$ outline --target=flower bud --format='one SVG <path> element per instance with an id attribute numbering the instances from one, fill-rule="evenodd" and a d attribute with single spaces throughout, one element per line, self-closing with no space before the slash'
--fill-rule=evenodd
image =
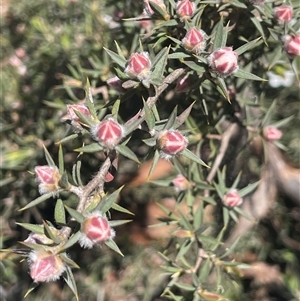
<path id="1" fill-rule="evenodd" d="M 289 36 L 289 35 L 284 37 L 284 48 L 287 53 L 288 54 L 292 57 L 296 56 L 300 56 L 300 34 L 293 36 Z"/>
<path id="2" fill-rule="evenodd" d="M 264 138 L 268 141 L 274 141 L 279 140 L 282 136 L 282 132 L 280 130 L 273 126 L 265 126 L 263 130 L 263 134 Z"/>
<path id="3" fill-rule="evenodd" d="M 108 240 L 113 238 L 115 235 L 115 231 L 111 228 L 109 223 L 107 219 L 106 218 L 102 216 L 101 212 L 97 211 L 90 214 L 81 225 L 81 229 L 82 235 L 79 240 L 80 245 L 84 248 L 92 248 L 94 244 L 100 244 Z"/>
<path id="4" fill-rule="evenodd" d="M 97 141 L 104 147 L 109 149 L 113 149 L 121 140 L 123 136 L 123 127 L 116 121 L 112 118 L 108 118 L 93 127 L 91 132 L 93 136 L 93 138 Z"/>
<path id="5" fill-rule="evenodd" d="M 141 81 L 149 78 L 149 77 L 151 73 L 150 68 L 151 70 L 151 62 L 149 58 L 149 54 L 147 52 L 143 52 L 139 53 L 132 53 L 127 63 L 127 65 L 124 71 L 129 77 L 133 79 L 137 79 Z"/>
<path id="6" fill-rule="evenodd" d="M 188 142 L 187 138 L 182 135 L 179 131 L 175 130 L 163 130 L 159 135 L 157 141 L 158 148 L 161 150 L 161 157 L 167 160 L 171 158 L 173 156 L 179 154 L 184 150 L 186 149 Z"/>
<path id="7" fill-rule="evenodd" d="M 43 194 L 50 192 L 55 192 L 60 188 L 59 186 L 59 182 L 61 178 L 61 176 L 57 167 L 55 166 L 50 166 L 46 165 L 44 166 L 36 166 L 35 168 L 35 172 L 37 181 L 39 184 L 39 191 L 42 195 Z"/>
<path id="8" fill-rule="evenodd" d="M 225 77 L 237 71 L 238 69 L 238 64 L 237 60 L 238 58 L 238 54 L 232 50 L 232 47 L 224 47 L 216 50 L 208 56 L 207 60 L 208 60 L 209 65 L 216 74 L 221 77 Z"/>
<path id="9" fill-rule="evenodd" d="M 52 239 L 48 238 L 45 234 L 35 233 L 31 232 L 27 238 L 24 242 L 35 244 L 48 245 L 50 245 L 54 243 Z M 51 231 L 54 235 L 58 235 L 59 232 L 60 231 L 55 228 L 51 226 L 49 226 L 51 230 Z"/>
<path id="10" fill-rule="evenodd" d="M 178 176 L 172 180 L 172 182 L 174 186 L 176 191 L 183 191 L 187 190 L 190 186 L 191 183 L 181 174 L 178 174 L 180 175 L 176 175 Z"/>
<path id="11" fill-rule="evenodd" d="M 231 190 L 227 192 L 225 196 L 223 198 L 223 204 L 228 207 L 232 208 L 238 206 L 242 204 L 243 200 L 239 194 L 239 192 L 235 189 L 231 189 Z"/>
<path id="12" fill-rule="evenodd" d="M 288 22 L 292 19 L 293 15 L 293 10 L 292 6 L 287 5 L 284 5 L 277 7 L 274 9 L 274 13 L 276 20 L 277 18 L 278 23 L 282 24 Z"/>
<path id="13" fill-rule="evenodd" d="M 123 81 L 121 79 L 116 76 L 107 80 L 107 84 L 111 87 L 116 91 L 120 93 L 121 94 L 125 93 L 126 91 L 127 90 L 122 87 Z"/>
<path id="14" fill-rule="evenodd" d="M 188 75 L 184 75 L 178 79 L 176 84 L 175 91 L 180 93 L 182 92 L 186 92 L 190 91 L 190 89 L 192 85 L 192 80 L 190 76 Z"/>
<path id="15" fill-rule="evenodd" d="M 176 7 L 176 12 L 181 21 L 182 20 L 183 20 L 191 18 L 194 14 L 196 9 L 196 5 L 195 3 L 188 0 L 180 0 L 182 1 L 178 1 Z"/>
<path id="16" fill-rule="evenodd" d="M 194 27 L 187 31 L 187 32 L 185 36 L 182 40 L 182 44 L 184 48 L 188 51 L 196 54 L 200 54 L 204 49 L 206 45 L 206 43 L 205 36 L 206 36 L 205 32 L 201 30 Z"/>
<path id="17" fill-rule="evenodd" d="M 65 271 L 65 264 L 59 256 L 51 253 L 44 250 L 33 250 L 30 254 L 28 259 L 30 268 L 30 275 L 34 282 L 43 282 L 54 281 L 60 278 L 61 274 Z"/>

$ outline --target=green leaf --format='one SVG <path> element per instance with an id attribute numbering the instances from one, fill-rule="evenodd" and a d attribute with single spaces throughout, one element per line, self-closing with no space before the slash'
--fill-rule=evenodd
<path id="1" fill-rule="evenodd" d="M 152 1 L 149 1 L 149 4 L 151 8 L 155 13 L 157 15 L 162 17 L 163 19 L 168 21 L 167 17 L 169 17 L 170 19 L 170 17 L 165 10 L 162 9 L 159 5 Z"/>
<path id="2" fill-rule="evenodd" d="M 81 224 L 85 219 L 85 217 L 80 213 L 76 210 L 69 207 L 65 205 L 64 206 L 68 212 L 77 222 Z"/>
<path id="3" fill-rule="evenodd" d="M 112 220 L 114 221 L 109 221 L 109 225 L 112 227 L 116 227 L 124 224 L 132 222 L 132 220 Z"/>
<path id="4" fill-rule="evenodd" d="M 103 198 L 97 207 L 96 210 L 100 210 L 104 215 L 112 206 L 114 202 L 115 203 L 118 198 L 120 193 L 124 186 L 121 186 L 121 187 L 108 196 Z"/>
<path id="5" fill-rule="evenodd" d="M 58 158 L 59 160 L 59 171 L 61 175 L 64 171 L 64 160 L 62 146 L 60 143 L 59 148 Z"/>
<path id="6" fill-rule="evenodd" d="M 260 77 L 258 77 L 258 76 L 244 70 L 240 69 L 238 69 L 237 72 L 233 73 L 234 76 L 238 78 L 248 79 L 250 80 L 263 81 L 267 81 L 267 80 Z"/>
<path id="7" fill-rule="evenodd" d="M 76 282 L 74 278 L 73 273 L 70 267 L 67 264 L 66 269 L 66 273 L 67 277 L 63 277 L 65 281 L 73 293 L 77 301 L 79 301 L 79 299 L 77 289 Z"/>
<path id="8" fill-rule="evenodd" d="M 169 129 L 173 128 L 177 115 L 177 106 L 175 106 L 175 107 L 167 120 L 167 121 L 164 126 L 163 129 L 165 130 L 169 130 Z"/>
<path id="9" fill-rule="evenodd" d="M 181 154 L 185 157 L 193 161 L 194 162 L 202 165 L 209 168 L 209 166 L 197 156 L 189 150 L 187 149 L 185 149 Z"/>
<path id="10" fill-rule="evenodd" d="M 104 47 L 103 47 L 104 49 L 114 62 L 118 64 L 120 67 L 124 69 L 126 65 L 127 62 L 125 58 L 110 50 Z"/>
<path id="11" fill-rule="evenodd" d="M 66 137 L 55 143 L 58 144 L 62 144 L 71 140 L 75 139 L 80 135 L 76 133 L 77 134 L 73 134 Z"/>
<path id="12" fill-rule="evenodd" d="M 285 118 L 274 123 L 271 125 L 277 128 L 279 128 L 283 126 L 288 124 L 291 120 L 295 118 L 295 116 L 290 116 L 286 118 Z"/>
<path id="13" fill-rule="evenodd" d="M 89 117 L 78 110 L 74 109 L 74 113 L 78 116 L 83 123 L 89 127 L 93 127 L 95 125 L 95 121 L 90 118 Z"/>
<path id="14" fill-rule="evenodd" d="M 135 155 L 133 151 L 131 151 L 126 145 L 120 144 L 122 145 L 117 145 L 115 148 L 118 153 L 126 157 L 127 158 L 128 158 L 139 164 L 140 164 L 140 162 L 136 155 Z"/>
<path id="15" fill-rule="evenodd" d="M 152 162 L 148 175 L 147 180 L 149 180 L 158 162 L 160 155 L 158 150 L 157 149 L 154 153 L 153 160 L 152 158 Z"/>
<path id="16" fill-rule="evenodd" d="M 261 38 L 262 37 L 258 38 L 252 41 L 245 44 L 234 50 L 238 55 L 240 55 L 245 52 L 249 50 L 262 43 Z"/>
<path id="17" fill-rule="evenodd" d="M 98 152 L 103 150 L 103 147 L 101 146 L 97 143 L 92 143 L 92 144 L 81 147 L 74 150 L 75 151 L 77 152 L 90 153 Z"/>
<path id="18" fill-rule="evenodd" d="M 185 53 L 181 52 L 174 52 L 176 53 L 169 54 L 168 57 L 170 59 L 178 59 L 180 60 L 186 58 L 190 58 L 191 56 Z"/>
<path id="19" fill-rule="evenodd" d="M 45 156 L 47 162 L 49 166 L 56 166 L 56 165 L 50 154 L 46 148 L 45 145 L 43 145 Z"/>
<path id="20" fill-rule="evenodd" d="M 67 265 L 73 267 L 71 268 L 75 268 L 79 269 L 80 268 L 71 258 L 70 260 L 70 256 L 69 258 L 66 253 L 62 253 L 61 252 L 60 257 Z"/>
<path id="21" fill-rule="evenodd" d="M 112 116 L 116 119 L 117 119 L 120 105 L 121 100 L 119 99 L 117 99 L 114 104 L 112 108 Z"/>
<path id="22" fill-rule="evenodd" d="M 199 73 L 203 73 L 205 72 L 205 68 L 204 67 L 200 65 L 195 62 L 191 61 L 183 61 L 183 63 L 191 69 L 194 70 Z"/>
<path id="23" fill-rule="evenodd" d="M 256 16 L 251 17 L 250 19 L 254 25 L 260 33 L 265 43 L 267 44 L 265 35 L 262 27 L 260 23 L 260 22 Z"/>
<path id="24" fill-rule="evenodd" d="M 77 231 L 75 234 L 70 237 L 66 243 L 67 244 L 65 244 L 60 248 L 60 252 L 61 252 L 68 249 L 76 243 L 77 243 L 80 238 L 82 234 L 80 231 Z"/>
<path id="25" fill-rule="evenodd" d="M 190 239 L 189 239 L 185 241 L 181 246 L 177 255 L 176 254 L 176 258 L 175 261 L 179 260 L 182 257 L 189 251 L 193 244 L 193 241 Z"/>
<path id="26" fill-rule="evenodd" d="M 217 50 L 218 49 L 226 46 L 228 29 L 227 28 L 226 26 L 224 29 L 223 24 L 223 18 L 221 18 L 221 19 L 218 23 L 215 28 L 215 35 L 213 45 L 213 50 Z"/>
<path id="27" fill-rule="evenodd" d="M 30 287 L 26 292 L 24 296 L 25 299 L 39 284 L 40 283 L 33 282 L 30 286 Z"/>
<path id="28" fill-rule="evenodd" d="M 44 194 L 41 196 L 32 201 L 28 204 L 22 208 L 17 211 L 22 211 L 30 208 L 35 206 L 52 197 L 53 197 L 53 193 L 51 191 L 50 193 Z"/>
<path id="29" fill-rule="evenodd" d="M 255 190 L 259 183 L 260 182 L 257 182 L 250 184 L 243 188 L 239 190 L 239 194 L 242 198 L 243 197 Z"/>
<path id="30" fill-rule="evenodd" d="M 192 109 L 192 108 L 196 101 L 194 101 L 188 108 L 183 111 L 180 115 L 176 117 L 174 125 L 174 129 L 176 129 L 183 124 L 190 115 L 190 113 Z"/>
<path id="31" fill-rule="evenodd" d="M 65 207 L 64 209 L 63 201 L 60 199 L 58 199 L 56 203 L 55 210 L 54 209 L 54 214 L 55 220 L 57 224 L 66 224 Z"/>
<path id="32" fill-rule="evenodd" d="M 151 130 L 154 128 L 155 124 L 155 119 L 154 115 L 152 111 L 149 107 L 147 103 L 143 99 L 145 114 L 145 120 L 150 131 Z"/>
<path id="33" fill-rule="evenodd" d="M 117 48 L 118 54 L 122 59 L 126 60 L 122 50 L 121 49 L 117 42 L 118 41 L 114 41 Z"/>
<path id="34" fill-rule="evenodd" d="M 44 234 L 54 242 L 54 243 L 59 244 L 61 241 L 60 237 L 56 235 L 58 234 L 57 233 L 53 233 L 47 222 L 43 220 L 44 230 Z"/>
<path id="35" fill-rule="evenodd" d="M 195 287 L 189 284 L 179 282 L 175 282 L 174 285 L 185 291 L 195 291 L 196 289 Z"/>
<path id="36" fill-rule="evenodd" d="M 224 98 L 229 102 L 230 102 L 230 98 L 229 96 L 227 87 L 224 79 L 220 77 L 217 77 L 218 86 L 216 86 L 220 89 L 218 89 L 221 93 Z"/>
<path id="37" fill-rule="evenodd" d="M 85 91 L 86 95 L 86 98 L 87 106 L 91 114 L 96 121 L 97 119 L 97 114 L 95 108 L 92 92 L 92 91 L 89 80 L 87 79 Z M 83 119 L 79 116 L 84 122 L 85 120 Z M 83 116 L 86 117 L 86 115 Z M 88 122 L 87 124 L 89 124 Z"/>
<path id="38" fill-rule="evenodd" d="M 33 224 L 27 223 L 17 223 L 16 221 L 16 224 L 32 232 L 39 234 L 44 234 L 44 229 L 42 225 Z"/>
<path id="39" fill-rule="evenodd" d="M 120 212 L 132 215 L 133 215 L 135 214 L 130 211 L 124 208 L 116 203 L 113 203 L 111 207 L 113 209 Z"/>
<path id="40" fill-rule="evenodd" d="M 124 256 L 115 242 L 111 239 L 105 242 L 106 246 L 107 246 L 113 250 L 117 253 L 120 254 L 123 258 Z"/>
<path id="41" fill-rule="evenodd" d="M 164 75 L 166 65 L 167 63 L 168 55 L 170 48 L 171 47 L 165 47 L 158 53 L 153 62 L 154 69 L 153 70 L 151 74 L 151 78 L 156 78 L 158 79 L 163 78 L 163 73 Z"/>

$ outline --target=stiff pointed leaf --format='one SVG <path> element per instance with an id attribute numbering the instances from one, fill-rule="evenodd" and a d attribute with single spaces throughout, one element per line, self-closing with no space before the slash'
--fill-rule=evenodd
<path id="1" fill-rule="evenodd" d="M 262 43 L 261 38 L 262 37 L 258 38 L 245 44 L 234 50 L 238 55 L 240 55 L 245 52 L 255 47 L 256 46 L 257 46 Z"/>
<path id="2" fill-rule="evenodd" d="M 93 120 L 86 115 L 79 111 L 80 110 L 75 110 L 74 108 L 74 113 L 78 116 L 83 123 L 89 127 L 93 127 L 95 124 L 94 120 Z"/>
<path id="3" fill-rule="evenodd" d="M 109 223 L 111 227 L 115 227 L 128 223 L 132 222 L 132 220 L 112 220 L 114 221 L 109 221 Z"/>
<path id="4" fill-rule="evenodd" d="M 104 197 L 97 207 L 97 210 L 100 210 L 103 214 L 105 213 L 112 207 L 113 203 L 115 203 L 118 198 L 120 193 L 123 188 L 123 186 L 122 186 L 117 190 L 113 192 L 113 193 L 106 197 Z"/>
<path id="5" fill-rule="evenodd" d="M 117 99 L 114 104 L 112 108 L 112 116 L 115 118 L 117 118 L 119 110 L 121 100 L 119 99 Z"/>
<path id="6" fill-rule="evenodd" d="M 227 87 L 224 79 L 220 77 L 218 77 L 217 79 L 218 87 L 217 85 L 218 90 L 227 101 L 230 102 L 230 98 L 229 96 Z"/>
<path id="7" fill-rule="evenodd" d="M 44 194 L 41 196 L 32 201 L 22 208 L 17 211 L 22 211 L 33 207 L 39 204 L 52 197 L 53 197 L 53 193 L 51 191 L 50 193 Z"/>
<path id="8" fill-rule="evenodd" d="M 44 229 L 44 234 L 54 242 L 54 243 L 58 244 L 62 241 L 61 240 L 57 234 L 53 232 L 46 221 L 43 221 Z"/>
<path id="9" fill-rule="evenodd" d="M 235 77 L 240 78 L 252 80 L 259 81 L 267 81 L 267 80 L 260 77 L 244 70 L 239 69 L 238 71 L 233 74 Z"/>
<path id="10" fill-rule="evenodd" d="M 244 211 L 240 208 L 239 207 L 235 207 L 233 208 L 234 212 L 235 212 L 244 217 L 248 220 L 252 222 L 255 222 L 255 219 L 251 216 L 249 215 Z"/>
<path id="11" fill-rule="evenodd" d="M 124 256 L 119 248 L 115 242 L 111 239 L 105 242 L 106 247 L 107 246 L 114 251 L 122 256 Z"/>
<path id="12" fill-rule="evenodd" d="M 193 240 L 189 239 L 185 241 L 181 246 L 177 254 L 175 261 L 179 260 L 182 257 L 189 251 L 193 244 L 194 243 Z"/>
<path id="13" fill-rule="evenodd" d="M 33 282 L 30 287 L 26 292 L 24 296 L 25 299 L 39 284 L 40 283 Z"/>
<path id="14" fill-rule="evenodd" d="M 152 111 L 149 107 L 147 103 L 143 100 L 144 106 L 145 116 L 145 120 L 150 131 L 151 130 L 154 128 L 155 124 L 155 119 L 154 115 Z"/>
<path id="15" fill-rule="evenodd" d="M 87 106 L 90 112 L 94 119 L 97 119 L 97 114 L 95 108 L 93 96 L 92 92 L 92 88 L 91 88 L 89 80 L 87 78 L 86 89 L 85 87 L 86 96 L 86 100 Z"/>
<path id="16" fill-rule="evenodd" d="M 263 28 L 260 22 L 256 16 L 255 16 L 251 18 L 250 19 L 254 25 L 260 33 L 265 43 L 266 43 L 266 36 L 265 36 Z"/>
<path id="17" fill-rule="evenodd" d="M 62 253 L 61 252 L 60 257 L 67 265 L 73 267 L 71 268 L 75 268 L 79 269 L 80 268 L 71 258 L 70 260 L 70 256 L 69 258 L 66 253 Z"/>
<path id="18" fill-rule="evenodd" d="M 252 192 L 255 190 L 259 183 L 260 182 L 254 182 L 256 183 L 252 183 L 243 188 L 239 190 L 239 194 L 242 198 L 243 197 Z"/>
<path id="19" fill-rule="evenodd" d="M 66 137 L 55 143 L 58 144 L 62 144 L 71 140 L 73 140 L 77 138 L 78 138 L 79 134 L 75 133 L 77 134 L 73 134 Z"/>
<path id="20" fill-rule="evenodd" d="M 114 62 L 118 64 L 120 67 L 124 69 L 126 65 L 126 61 L 127 62 L 125 58 L 114 52 L 104 47 L 104 49 Z"/>
<path id="21" fill-rule="evenodd" d="M 191 105 L 178 116 L 177 116 L 175 120 L 174 127 L 176 129 L 183 124 L 190 115 L 190 113 L 192 109 L 192 108 L 196 101 L 194 101 Z"/>
<path id="22" fill-rule="evenodd" d="M 77 243 L 80 238 L 82 234 L 79 230 L 78 232 L 77 232 L 69 238 L 67 242 L 60 248 L 60 252 L 61 252 L 68 249 L 72 246 Z"/>
<path id="23" fill-rule="evenodd" d="M 45 156 L 47 162 L 49 166 L 56 166 L 56 165 L 50 154 L 45 146 L 46 145 L 43 145 Z"/>
<path id="24" fill-rule="evenodd" d="M 126 60 L 124 56 L 123 52 L 117 42 L 118 41 L 114 41 L 117 48 L 118 54 L 122 59 Z"/>
<path id="25" fill-rule="evenodd" d="M 60 199 L 58 199 L 56 203 L 55 210 L 54 209 L 54 214 L 55 220 L 57 224 L 66 224 L 65 207 L 64 209 L 63 201 Z"/>
<path id="26" fill-rule="evenodd" d="M 90 144 L 76 149 L 73 151 L 87 153 L 91 153 L 98 152 L 103 150 L 103 147 L 99 145 L 99 144 L 95 142 L 95 143 Z"/>
<path id="27" fill-rule="evenodd" d="M 26 242 L 22 241 L 17 242 L 33 250 L 45 250 L 45 246 L 41 244 L 33 243 Z"/>
<path id="28" fill-rule="evenodd" d="M 117 211 L 131 215 L 134 215 L 134 213 L 133 213 L 125 208 L 124 208 L 116 203 L 113 203 L 111 207 L 113 209 Z"/>
<path id="29" fill-rule="evenodd" d="M 160 151 L 156 150 L 153 157 L 152 162 L 148 175 L 147 180 L 149 180 L 150 179 L 153 172 L 158 162 L 160 155 L 159 156 L 159 152 Z"/>
<path id="30" fill-rule="evenodd" d="M 78 223 L 82 223 L 85 219 L 85 218 L 81 213 L 76 210 L 69 207 L 65 205 L 64 207 L 65 207 L 68 212 Z"/>
<path id="31" fill-rule="evenodd" d="M 69 287 L 73 293 L 77 301 L 79 301 L 79 299 L 77 289 L 76 282 L 74 278 L 73 273 L 70 267 L 67 264 L 66 269 L 66 278 L 65 276 L 63 277 L 66 283 Z"/>
<path id="32" fill-rule="evenodd" d="M 59 148 L 58 156 L 59 162 L 59 171 L 61 175 L 64 171 L 64 160 L 62 146 L 60 143 Z"/>
<path id="33" fill-rule="evenodd" d="M 174 52 L 176 53 L 169 54 L 168 57 L 170 59 L 179 59 L 190 58 L 191 56 L 185 53 L 181 52 Z"/>
<path id="34" fill-rule="evenodd" d="M 204 67 L 200 65 L 195 62 L 191 61 L 183 61 L 183 63 L 191 69 L 197 72 L 197 73 L 201 73 L 200 74 L 205 72 L 205 68 Z"/>
<path id="35" fill-rule="evenodd" d="M 202 165 L 209 168 L 209 166 L 202 160 L 192 152 L 190 150 L 186 149 L 181 153 L 184 157 L 185 157 L 193 161 L 194 162 Z"/>
<path id="36" fill-rule="evenodd" d="M 170 48 L 171 47 L 165 47 L 158 53 L 153 62 L 154 68 L 152 72 L 151 77 L 161 79 L 159 78 L 163 78 L 163 73 L 164 75 L 166 65 L 167 63 L 168 55 Z"/>
<path id="37" fill-rule="evenodd" d="M 39 225 L 27 223 L 17 223 L 16 221 L 16 224 L 34 233 L 40 234 L 44 234 L 44 229 L 42 225 Z"/>
<path id="38" fill-rule="evenodd" d="M 195 291 L 195 287 L 189 284 L 184 283 L 180 282 L 176 282 L 173 284 L 183 290 L 188 292 L 188 291 L 192 292 Z"/>
<path id="39" fill-rule="evenodd" d="M 174 126 L 177 115 L 177 106 L 175 106 L 174 110 L 172 112 L 163 128 L 164 130 L 168 130 L 172 128 L 174 127 L 172 126 Z"/>
<path id="40" fill-rule="evenodd" d="M 223 22 L 223 18 L 221 18 L 221 19 L 217 25 L 216 24 L 215 35 L 213 45 L 213 50 L 217 50 L 218 49 L 226 46 L 228 30 L 226 26 L 224 29 Z"/>
<path id="41" fill-rule="evenodd" d="M 140 162 L 139 160 L 132 150 L 125 145 L 119 145 L 115 147 L 115 148 L 117 152 L 125 157 L 130 159 L 139 164 L 140 164 Z"/>

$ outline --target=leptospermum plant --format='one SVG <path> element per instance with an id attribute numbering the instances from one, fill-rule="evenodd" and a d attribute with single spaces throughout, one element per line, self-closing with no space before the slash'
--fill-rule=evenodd
<path id="1" fill-rule="evenodd" d="M 252 217 L 241 209 L 245 197 L 253 192 L 260 183 L 256 182 L 246 185 L 241 184 L 241 172 L 234 177 L 227 178 L 224 156 L 232 137 L 244 131 L 257 138 L 261 132 L 265 143 L 277 141 L 283 133 L 269 126 L 272 112 L 268 111 L 265 119 L 261 120 L 256 116 L 249 120 L 250 112 L 256 105 L 257 99 L 250 99 L 247 91 L 248 83 L 266 84 L 267 79 L 261 69 L 272 69 L 282 56 L 287 67 L 295 71 L 295 63 L 299 56 L 299 22 L 295 21 L 295 29 L 291 23 L 292 16 L 299 14 L 299 9 L 275 6 L 274 2 L 262 1 L 229 1 L 225 2 L 205 1 L 143 1 L 142 12 L 123 22 L 138 22 L 146 18 L 153 21 L 153 28 L 138 39 L 133 39 L 132 45 L 127 49 L 117 41 L 112 49 L 104 48 L 114 68 L 107 80 L 111 98 L 104 104 L 93 98 L 93 86 L 84 80 L 86 94 L 84 102 L 69 104 L 64 107 L 65 117 L 72 126 L 74 133 L 59 140 L 59 159 L 53 158 L 45 147 L 46 165 L 35 167 L 35 173 L 41 196 L 27 204 L 21 211 L 27 210 L 52 198 L 56 198 L 54 218 L 55 225 L 46 220 L 40 225 L 18 223 L 31 232 L 23 244 L 29 248 L 28 255 L 29 273 L 34 283 L 54 281 L 62 276 L 78 300 L 78 295 L 73 271 L 79 267 L 67 253 L 75 244 L 88 249 L 104 245 L 123 255 L 115 241 L 118 236 L 118 227 L 130 220 L 111 220 L 110 211 L 115 210 L 131 214 L 127 209 L 120 206 L 117 202 L 122 186 L 109 195 L 105 183 L 113 179 L 112 169 L 118 170 L 118 162 L 121 157 L 139 164 L 144 160 L 130 148 L 136 131 L 144 132 L 143 142 L 152 161 L 149 173 L 149 179 L 160 158 L 171 162 L 180 178 L 154 182 L 158 184 L 177 188 L 177 203 L 186 205 L 189 214 L 181 212 L 177 215 L 167 208 L 162 207 L 167 216 L 161 219 L 162 223 L 175 225 L 176 229 L 170 234 L 174 254 L 168 249 L 160 255 L 166 263 L 163 267 L 168 277 L 161 294 L 170 300 L 227 300 L 230 289 L 220 289 L 220 280 L 212 275 L 221 275 L 225 270 L 237 276 L 239 264 L 227 257 L 234 251 L 234 246 L 229 246 L 225 251 L 221 249 L 231 220 L 237 223 L 241 216 L 253 221 Z M 82 155 L 101 154 L 103 158 L 96 175 L 92 175 L 87 184 L 81 182 L 80 160 L 75 162 L 72 170 L 65 170 L 63 146 L 72 140 L 79 141 L 81 146 L 73 150 Z M 221 229 L 205 221 L 204 211 L 209 205 L 222 212 Z M 121 106 L 137 99 L 143 104 L 133 114 L 124 117 Z M 171 111 L 161 110 L 161 103 L 166 102 L 165 95 L 174 90 L 180 92 L 176 104 L 170 101 Z M 66 193 L 77 197 L 77 204 L 72 208 L 66 205 L 63 198 Z M 266 53 L 258 60 L 252 60 L 251 51 Z M 245 30 L 240 23 L 252 25 L 251 33 Z M 270 57 L 266 56 L 269 48 L 276 53 Z"/>

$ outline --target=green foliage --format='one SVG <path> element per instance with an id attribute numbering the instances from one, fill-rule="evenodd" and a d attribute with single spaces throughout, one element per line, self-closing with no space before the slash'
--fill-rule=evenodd
<path id="1" fill-rule="evenodd" d="M 284 47 L 289 35 L 294 36 L 300 29 L 300 6 L 292 0 L 288 4 L 293 7 L 293 20 L 284 24 L 277 21 L 273 9 L 281 6 L 283 1 L 267 1 L 258 5 L 253 1 L 194 1 L 196 9 L 192 16 L 182 20 L 176 13 L 177 1 L 146 1 L 52 0 L 44 3 L 28 0 L 21 3 L 11 0 L 3 14 L 1 40 L 4 46 L 1 60 L 3 100 L 0 105 L 1 119 L 1 177 L 3 222 L 1 226 L 1 243 L 4 275 L 1 284 L 5 300 L 54 300 L 49 283 L 32 283 L 34 263 L 40 251 L 45 251 L 64 265 L 61 277 L 68 288 L 60 292 L 59 300 L 93 300 L 100 298 L 111 300 L 130 298 L 146 301 L 161 300 L 199 301 L 204 300 L 253 300 L 255 291 L 243 281 L 243 272 L 253 267 L 245 255 L 251 252 L 256 261 L 279 266 L 280 284 L 295 300 L 299 295 L 299 235 L 297 220 L 300 200 L 293 193 L 294 185 L 299 184 L 299 134 L 299 55 L 289 55 Z M 59 179 L 53 188 L 39 193 L 33 172 L 35 166 L 58 167 Z M 117 227 L 100 243 L 86 235 L 87 221 L 95 211 L 106 220 L 108 229 Z M 231 47 L 236 54 L 238 66 L 230 73 L 223 72 L 232 61 L 227 57 L 220 70 L 213 69 L 212 53 L 224 47 Z M 147 248 L 135 244 L 136 237 L 151 236 L 145 227 L 152 218 L 151 207 L 156 202 L 159 211 L 156 228 L 162 239 L 150 242 Z M 183 42 L 186 32 L 194 27 L 205 31 L 205 45 L 203 51 L 191 52 Z M 113 147 L 103 144 L 97 135 L 113 141 L 118 133 L 113 126 L 96 135 L 94 131 L 101 122 L 111 117 L 122 125 L 121 137 Z M 137 76 L 133 76 L 127 71 L 131 54 L 148 52 L 152 67 L 143 74 L 142 60 L 134 65 Z M 137 189 L 131 181 L 132 166 L 139 167 L 149 160 L 145 183 Z M 182 141 L 158 141 L 161 133 L 175 129 L 188 140 L 188 146 L 176 152 Z M 167 158 L 172 166 L 171 172 L 162 172 L 160 179 L 153 178 L 163 159 Z M 226 195 L 232 191 L 241 198 L 239 204 L 226 203 Z M 37 179 L 39 185 L 54 185 L 50 174 Z M 264 284 L 251 275 L 247 281 L 253 281 L 269 297 Z M 83 105 L 89 113 L 74 107 L 74 117 L 66 106 Z M 92 250 L 83 250 L 83 239 L 92 240 Z M 109 85 L 106 80 L 118 76 L 118 86 Z M 30 275 L 25 261 L 20 263 L 20 256 L 28 257 Z M 22 280 L 23 286 L 16 293 L 12 288 Z M 272 138 L 269 128 L 283 136 Z M 278 149 L 285 151 L 292 164 L 282 156 Z M 170 153 L 164 154 L 162 143 L 169 147 Z M 145 7 L 154 14 L 141 15 Z"/>

